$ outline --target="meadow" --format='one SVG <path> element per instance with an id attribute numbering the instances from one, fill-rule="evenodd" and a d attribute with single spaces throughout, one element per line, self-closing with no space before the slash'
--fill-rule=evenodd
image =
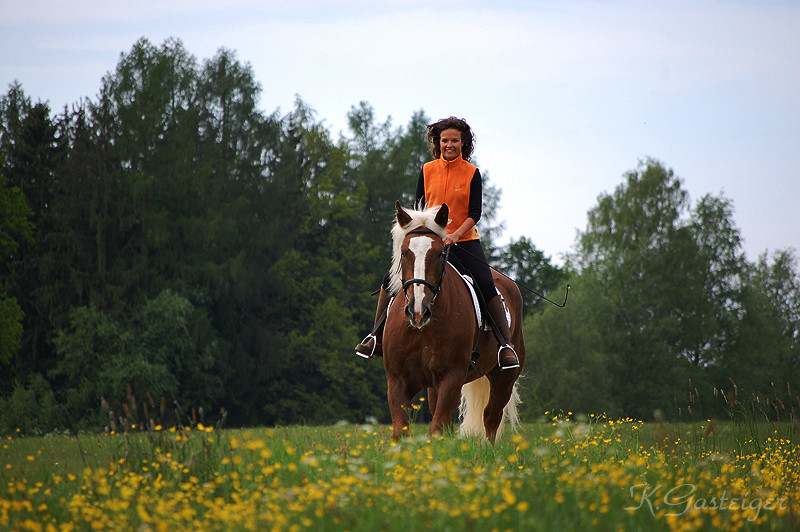
<path id="1" fill-rule="evenodd" d="M 375 423 L 220 430 L 199 424 L 183 427 L 152 427 L 98 435 L 33 437 L 22 434 L 5 435 L 0 454 L 0 530 L 355 530 L 535 530 L 681 531 L 702 530 L 798 530 L 800 524 L 800 456 L 793 423 L 699 421 L 687 423 L 643 423 L 637 420 L 549 413 L 539 422 L 522 425 L 517 432 L 507 431 L 494 446 L 478 438 L 460 439 L 451 434 L 432 439 L 425 436 L 425 425 L 413 425 L 410 439 L 392 443 L 389 427 Z"/>

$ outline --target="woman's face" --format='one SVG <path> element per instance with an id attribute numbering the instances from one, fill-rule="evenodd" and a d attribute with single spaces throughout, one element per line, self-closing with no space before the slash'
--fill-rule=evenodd
<path id="1" fill-rule="evenodd" d="M 447 161 L 451 161 L 457 158 L 462 152 L 462 141 L 461 132 L 453 128 L 442 130 L 440 137 L 440 149 L 442 157 Z"/>

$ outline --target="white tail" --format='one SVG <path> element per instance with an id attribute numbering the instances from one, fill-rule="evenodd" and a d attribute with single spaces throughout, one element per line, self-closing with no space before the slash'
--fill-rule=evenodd
<path id="1" fill-rule="evenodd" d="M 459 429 L 459 436 L 463 437 L 470 436 L 485 436 L 485 429 L 483 421 L 483 414 L 489 400 L 490 384 L 488 378 L 484 376 L 462 386 L 461 397 L 459 408 L 459 415 L 461 422 Z M 504 414 L 497 432 L 498 438 L 501 434 L 507 419 L 515 432 L 520 423 L 518 411 L 518 405 L 520 401 L 517 385 L 515 381 L 510 399 L 504 408 Z"/>

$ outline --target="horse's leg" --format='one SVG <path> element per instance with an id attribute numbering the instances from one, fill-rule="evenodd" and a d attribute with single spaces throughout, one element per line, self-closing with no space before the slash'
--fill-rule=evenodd
<path id="1" fill-rule="evenodd" d="M 409 395 L 406 388 L 399 379 L 394 378 L 388 380 L 387 394 L 391 417 L 393 422 L 392 439 L 396 441 L 403 437 L 408 436 L 410 432 L 409 421 L 409 414 L 408 410 L 410 406 L 413 394 Z"/>
<path id="2" fill-rule="evenodd" d="M 459 376 L 454 378 L 451 376 L 438 387 L 435 411 L 433 417 L 429 430 L 429 435 L 433 436 L 443 434 L 444 427 L 450 427 L 453 423 L 453 418 L 459 405 L 461 388 L 463 381 L 463 376 Z"/>
<path id="3" fill-rule="evenodd" d="M 427 390 L 428 402 L 429 410 L 433 419 L 437 408 L 438 396 L 438 390 L 434 387 L 428 387 Z"/>
<path id="4" fill-rule="evenodd" d="M 495 441 L 499 427 L 502 421 L 506 404 L 511 400 L 514 385 L 514 381 L 495 379 L 491 383 L 488 403 L 484 411 L 484 424 L 487 439 L 492 443 Z"/>

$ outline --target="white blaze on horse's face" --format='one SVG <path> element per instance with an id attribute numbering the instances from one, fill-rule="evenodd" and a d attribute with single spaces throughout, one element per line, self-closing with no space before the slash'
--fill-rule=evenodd
<path id="1" fill-rule="evenodd" d="M 406 294 L 408 300 L 408 304 L 406 308 L 406 314 L 409 319 L 412 326 L 420 328 L 427 324 L 430 318 L 430 301 L 426 300 L 425 293 L 425 286 L 420 283 L 415 283 L 409 287 L 411 294 Z M 433 237 L 425 236 L 420 236 L 410 239 L 408 249 L 410 253 L 410 258 L 413 262 L 413 279 L 428 279 L 426 270 L 427 256 L 432 249 Z"/>

